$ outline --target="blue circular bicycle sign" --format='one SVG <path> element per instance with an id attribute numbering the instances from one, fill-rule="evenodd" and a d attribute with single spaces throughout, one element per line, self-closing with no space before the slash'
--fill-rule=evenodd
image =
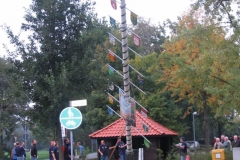
<path id="1" fill-rule="evenodd" d="M 82 122 L 82 115 L 80 111 L 76 108 L 72 107 L 68 107 L 66 108 L 61 111 L 59 119 L 60 119 L 60 123 L 67 129 L 72 130 L 78 128 Z"/>

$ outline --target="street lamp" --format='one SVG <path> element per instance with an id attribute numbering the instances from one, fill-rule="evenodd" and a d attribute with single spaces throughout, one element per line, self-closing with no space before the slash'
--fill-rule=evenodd
<path id="1" fill-rule="evenodd" d="M 198 112 L 193 112 L 193 131 L 194 145 L 194 153 L 195 151 L 195 122 L 194 115 L 198 114 L 196 113 Z"/>

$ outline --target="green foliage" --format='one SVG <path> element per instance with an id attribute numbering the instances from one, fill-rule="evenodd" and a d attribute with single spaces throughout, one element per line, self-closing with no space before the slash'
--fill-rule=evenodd
<path id="1" fill-rule="evenodd" d="M 24 116 L 23 110 L 27 107 L 27 103 L 28 97 L 27 97 L 19 91 L 17 86 L 18 82 L 17 82 L 13 79 L 9 73 L 10 67 L 11 69 L 11 64 L 7 60 L 0 58 L 0 149 L 0 159 L 4 158 L 5 157 L 4 153 L 9 153 L 13 145 L 9 143 L 10 141 L 13 137 L 12 133 L 17 127 L 16 123 L 21 121 L 23 120 L 20 116 Z"/>

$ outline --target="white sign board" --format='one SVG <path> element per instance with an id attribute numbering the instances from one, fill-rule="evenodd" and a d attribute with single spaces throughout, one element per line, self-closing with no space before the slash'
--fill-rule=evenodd
<path id="1" fill-rule="evenodd" d="M 69 102 L 71 107 L 85 106 L 87 106 L 87 100 L 85 99 L 83 100 L 77 100 L 71 101 Z"/>
<path id="2" fill-rule="evenodd" d="M 64 126 L 61 124 L 61 129 L 62 137 L 66 137 L 66 134 Z"/>
<path id="3" fill-rule="evenodd" d="M 221 158 L 221 154 L 219 153 L 218 152 L 215 156 L 215 158 L 219 158 L 217 159 Z"/>

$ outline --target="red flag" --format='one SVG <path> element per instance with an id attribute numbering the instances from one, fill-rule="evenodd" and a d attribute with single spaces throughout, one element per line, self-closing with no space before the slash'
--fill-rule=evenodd
<path id="1" fill-rule="evenodd" d="M 116 0 L 111 0 L 111 4 L 114 10 L 115 9 L 116 11 L 117 7 Z"/>
<path id="2" fill-rule="evenodd" d="M 148 113 L 148 111 L 146 109 L 142 108 L 141 109 L 141 114 L 145 117 L 147 117 Z"/>
<path id="3" fill-rule="evenodd" d="M 115 60 L 115 57 L 113 53 L 109 52 L 108 55 L 109 60 L 112 62 L 116 61 Z"/>
<path id="4" fill-rule="evenodd" d="M 133 41 L 136 46 L 140 46 L 140 37 L 133 33 L 132 35 Z"/>

